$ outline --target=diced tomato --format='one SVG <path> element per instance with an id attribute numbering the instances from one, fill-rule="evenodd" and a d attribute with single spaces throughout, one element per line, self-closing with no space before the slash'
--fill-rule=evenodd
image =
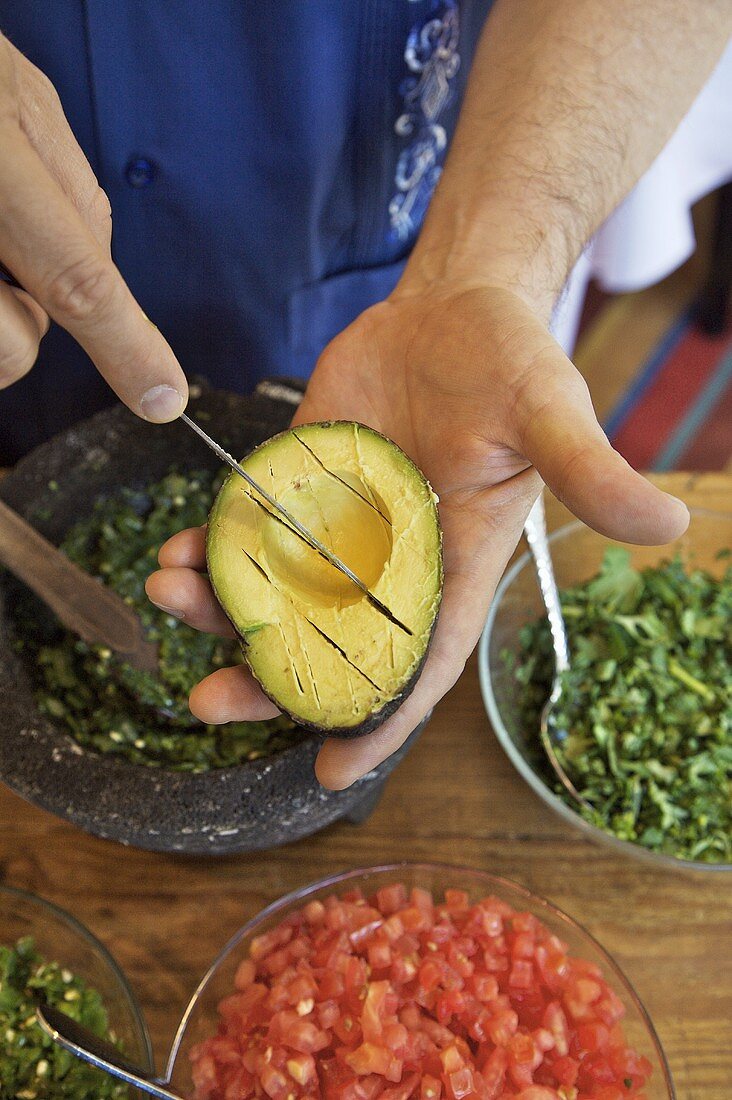
<path id="1" fill-rule="evenodd" d="M 415 1093 L 420 1082 L 419 1075 L 415 1073 L 404 1076 L 399 1085 L 385 1089 L 380 1094 L 381 1100 L 406 1100 Z"/>
<path id="2" fill-rule="evenodd" d="M 386 920 L 383 925 L 383 929 L 384 933 L 390 942 L 394 943 L 399 941 L 404 934 L 404 925 L 399 915 L 395 913 Z"/>
<path id="3" fill-rule="evenodd" d="M 377 1040 L 381 1037 L 387 1010 L 386 1003 L 389 991 L 389 981 L 374 981 L 369 984 L 361 1016 L 361 1025 L 364 1037 L 368 1041 Z"/>
<path id="4" fill-rule="evenodd" d="M 410 893 L 410 900 L 411 904 L 432 914 L 434 910 L 434 900 L 432 895 L 428 890 L 418 887 L 413 887 Z"/>
<path id="5" fill-rule="evenodd" d="M 605 1051 L 608 1046 L 610 1034 L 608 1028 L 600 1022 L 592 1021 L 579 1026 L 577 1030 L 577 1038 L 581 1050 L 586 1051 Z"/>
<path id="6" fill-rule="evenodd" d="M 465 1007 L 466 999 L 459 990 L 452 990 L 443 994 L 437 998 L 435 1006 L 437 1018 L 440 1023 L 447 1024 L 456 1016 L 460 1016 L 463 1012 Z"/>
<path id="7" fill-rule="evenodd" d="M 318 998 L 324 1000 L 331 1000 L 338 1001 L 342 996 L 345 989 L 345 983 L 341 974 L 330 971 L 318 979 Z"/>
<path id="8" fill-rule="evenodd" d="M 518 933 L 514 939 L 511 953 L 514 959 L 532 959 L 535 949 L 535 938 L 532 932 L 526 931 Z M 514 928 L 516 923 L 514 920 Z"/>
<path id="9" fill-rule="evenodd" d="M 343 971 L 343 975 L 346 992 L 355 990 L 360 994 L 365 986 L 367 978 L 367 965 L 364 959 L 359 957 L 354 956 L 346 959 Z"/>
<path id="10" fill-rule="evenodd" d="M 290 1075 L 299 1085 L 304 1086 L 315 1080 L 316 1074 L 316 1070 L 315 1061 L 311 1054 L 297 1054 L 287 1059 L 286 1064 L 287 1071 Z"/>
<path id="11" fill-rule="evenodd" d="M 401 911 L 400 918 L 406 931 L 415 932 L 423 932 L 429 930 L 432 926 L 432 917 L 430 911 L 416 906 L 412 906 Z"/>
<path id="12" fill-rule="evenodd" d="M 440 1059 L 443 1069 L 446 1074 L 454 1073 L 464 1065 L 464 1060 L 456 1045 L 452 1045 L 440 1053 Z"/>
<path id="13" fill-rule="evenodd" d="M 541 1055 L 537 1051 L 531 1036 L 522 1033 L 518 1033 L 513 1036 L 508 1045 L 509 1061 L 508 1068 L 509 1074 L 515 1085 L 525 1087 L 533 1083 L 533 1072 L 541 1059 Z"/>
<path id="14" fill-rule="evenodd" d="M 376 939 L 368 945 L 367 957 L 369 965 L 373 971 L 388 969 L 391 965 L 393 956 L 388 940 L 384 939 Z"/>
<path id="15" fill-rule="evenodd" d="M 621 1026 L 623 1003 L 594 963 L 568 956 L 566 945 L 529 913 L 517 913 L 496 896 L 472 904 L 466 891 L 447 891 L 443 902 L 423 890 L 392 883 L 368 898 L 358 889 L 312 901 L 251 942 L 249 953 L 236 968 L 233 992 L 219 1004 L 219 1032 L 190 1052 L 195 1100 L 459 1100 L 642 1100 L 651 1071 L 650 1062 L 628 1046 Z"/>
<path id="16" fill-rule="evenodd" d="M 291 1090 L 286 1075 L 270 1064 L 262 1065 L 259 1075 L 259 1079 L 264 1090 L 273 1100 L 283 1100 Z"/>
<path id="17" fill-rule="evenodd" d="M 400 882 L 392 885 L 380 888 L 377 892 L 376 897 L 377 905 L 381 912 L 386 915 L 394 913 L 403 908 L 407 902 L 407 893 L 405 887 Z"/>
<path id="18" fill-rule="evenodd" d="M 481 1074 L 488 1100 L 493 1100 L 502 1093 L 508 1062 L 508 1055 L 504 1049 L 496 1047 L 490 1052 L 481 1068 Z"/>
<path id="19" fill-rule="evenodd" d="M 469 896 L 466 891 L 451 889 L 445 890 L 445 900 L 448 910 L 452 913 L 462 911 L 467 909 L 469 904 Z"/>
<path id="20" fill-rule="evenodd" d="M 563 1056 L 553 1061 L 551 1067 L 553 1075 L 558 1085 L 563 1086 L 574 1086 L 577 1080 L 579 1069 L 579 1062 L 575 1059 L 568 1056 Z"/>
<path id="21" fill-rule="evenodd" d="M 234 983 L 236 989 L 241 991 L 245 989 L 255 981 L 256 971 L 256 965 L 253 959 L 247 958 L 240 963 L 235 974 Z"/>
<path id="22" fill-rule="evenodd" d="M 334 1034 L 339 1041 L 347 1046 L 352 1046 L 356 1045 L 361 1041 L 362 1035 L 360 1023 L 351 1015 L 345 1011 L 340 1018 L 333 1024 L 332 1030 Z"/>
<path id="23" fill-rule="evenodd" d="M 303 912 L 303 916 L 305 921 L 308 925 L 315 926 L 322 924 L 325 917 L 325 908 L 320 901 L 314 900 L 305 905 Z"/>
<path id="24" fill-rule="evenodd" d="M 493 938 L 501 935 L 503 931 L 503 916 L 488 901 L 480 906 L 480 919 L 483 931 L 486 936 Z"/>
<path id="25" fill-rule="evenodd" d="M 403 957 L 397 954 L 393 959 L 391 970 L 391 975 L 392 979 L 397 985 L 402 986 L 411 982 L 416 975 L 418 968 L 418 959 L 415 957 Z"/>
<path id="26" fill-rule="evenodd" d="M 442 1089 L 442 1083 L 440 1079 L 424 1074 L 421 1081 L 420 1096 L 422 1100 L 440 1100 Z"/>
<path id="27" fill-rule="evenodd" d="M 563 1003 L 568 1013 L 574 1021 L 578 1021 L 590 1018 L 593 1014 L 590 1006 L 600 998 L 602 989 L 598 981 L 590 978 L 579 977 L 570 979 L 563 996 Z"/>
<path id="28" fill-rule="evenodd" d="M 346 1055 L 344 1061 L 357 1075 L 363 1075 L 375 1073 L 384 1076 L 388 1071 L 393 1059 L 392 1053 L 388 1048 L 369 1042 L 364 1042 L 352 1052 Z"/>
<path id="29" fill-rule="evenodd" d="M 476 1095 L 476 1086 L 472 1069 L 464 1066 L 448 1076 L 447 1087 L 449 1092 L 455 1100 L 464 1100 L 464 1098 Z"/>
<path id="30" fill-rule="evenodd" d="M 553 1036 L 555 1043 L 555 1048 L 559 1055 L 567 1055 L 569 1048 L 569 1029 L 566 1017 L 560 1005 L 552 1000 L 547 1006 L 544 1014 L 543 1023 Z"/>
<path id="31" fill-rule="evenodd" d="M 281 1040 L 285 1046 L 306 1054 L 311 1054 L 324 1049 L 330 1045 L 330 1037 L 328 1033 L 305 1019 L 298 1019 L 291 1021 L 283 1028 Z"/>
<path id="32" fill-rule="evenodd" d="M 328 1000 L 321 1003 L 317 1006 L 316 1013 L 319 1024 L 324 1029 L 332 1028 L 341 1016 L 341 1010 L 335 1000 Z"/>
<path id="33" fill-rule="evenodd" d="M 507 1046 L 516 1030 L 518 1026 L 518 1016 L 512 1009 L 499 1010 L 490 1021 L 488 1028 L 489 1037 L 496 1046 Z"/>
<path id="34" fill-rule="evenodd" d="M 510 971 L 508 981 L 510 986 L 516 989 L 530 989 L 534 981 L 532 963 L 527 959 L 519 958 L 514 961 Z"/>
<path id="35" fill-rule="evenodd" d="M 481 1003 L 489 1003 L 493 1001 L 498 994 L 498 983 L 494 975 L 490 974 L 479 973 L 472 976 L 468 986 Z"/>

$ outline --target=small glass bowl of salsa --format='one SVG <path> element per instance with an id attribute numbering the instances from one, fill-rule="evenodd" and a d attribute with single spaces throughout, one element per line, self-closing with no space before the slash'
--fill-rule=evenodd
<path id="1" fill-rule="evenodd" d="M 77 919 L 53 903 L 26 891 L 0 885 L 0 945 L 12 950 L 19 941 L 32 941 L 33 949 L 43 964 L 58 964 L 64 981 L 69 981 L 69 998 L 76 996 L 77 981 L 98 993 L 107 1015 L 110 1034 L 129 1058 L 142 1068 L 152 1070 L 152 1047 L 147 1027 L 136 999 L 120 968 L 102 943 Z M 12 1040 L 0 1035 L 0 1056 L 12 1054 Z M 129 1090 L 130 1100 L 139 1094 L 135 1091 Z"/>

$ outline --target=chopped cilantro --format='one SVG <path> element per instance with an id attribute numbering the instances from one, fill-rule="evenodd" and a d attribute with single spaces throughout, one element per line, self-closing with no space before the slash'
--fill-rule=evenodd
<path id="1" fill-rule="evenodd" d="M 138 764 L 191 772 L 234 765 L 282 750 L 305 735 L 284 717 L 265 722 L 236 722 L 223 726 L 204 725 L 192 716 L 187 706 L 191 687 L 211 671 L 242 660 L 236 643 L 199 632 L 158 610 L 148 601 L 143 588 L 148 575 L 157 567 L 157 553 L 162 543 L 176 531 L 204 524 L 221 475 L 200 471 L 184 475 L 174 472 L 142 491 L 129 489 L 97 502 L 91 515 L 72 527 L 61 545 L 68 557 L 117 591 L 140 614 L 150 640 L 159 646 L 159 669 L 156 675 L 135 670 L 103 646 L 89 645 L 59 627 L 28 592 L 15 603 L 20 648 L 33 666 L 38 707 L 87 748 L 121 757 Z"/>
<path id="2" fill-rule="evenodd" d="M 640 571 L 631 567 L 628 550 L 609 548 L 599 574 L 589 582 L 561 593 L 571 652 L 571 668 L 563 677 L 562 694 L 554 715 L 555 729 L 563 731 L 557 755 L 594 812 L 579 811 L 598 827 L 663 854 L 710 863 L 732 860 L 732 564 L 719 579 L 699 568 L 685 567 L 680 557 Z M 513 674 L 521 687 L 521 709 L 524 729 L 538 731 L 541 711 L 553 678 L 553 655 L 547 620 L 542 619 L 523 628 Z M 538 751 L 536 761 L 555 792 L 576 809 Z"/>

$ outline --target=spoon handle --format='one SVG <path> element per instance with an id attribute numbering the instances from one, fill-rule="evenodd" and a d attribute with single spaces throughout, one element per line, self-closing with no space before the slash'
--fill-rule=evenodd
<path id="1" fill-rule="evenodd" d="M 182 1100 L 180 1095 L 172 1092 L 161 1082 L 151 1077 L 124 1057 L 111 1043 L 97 1036 L 62 1012 L 49 1004 L 37 1005 L 36 1014 L 39 1025 L 52 1040 L 78 1058 L 159 1100 Z"/>
<path id="2" fill-rule="evenodd" d="M 547 537 L 543 496 L 540 495 L 534 504 L 525 522 L 524 533 L 534 559 L 538 580 L 550 627 L 555 654 L 556 672 L 560 673 L 569 668 L 569 650 L 566 630 Z"/>

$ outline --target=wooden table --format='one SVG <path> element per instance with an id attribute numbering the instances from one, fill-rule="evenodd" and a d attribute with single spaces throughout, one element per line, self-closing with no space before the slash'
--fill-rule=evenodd
<path id="1" fill-rule="evenodd" d="M 0 788 L 0 882 L 33 890 L 70 909 L 106 942 L 127 973 L 146 1013 L 160 1064 L 185 1002 L 213 956 L 238 926 L 269 901 L 295 887 L 339 869 L 407 858 L 463 863 L 505 875 L 550 898 L 586 925 L 618 960 L 640 994 L 657 1026 L 682 1100 L 728 1100 L 732 1094 L 732 878 L 654 871 L 590 844 L 556 818 L 524 785 L 493 738 L 482 704 L 474 657 L 458 685 L 438 708 L 420 743 L 390 780 L 381 803 L 369 821 L 358 829 L 342 823 L 315 837 L 269 853 L 221 859 L 171 857 L 131 850 L 88 836 Z M 726 509 L 730 508 L 730 479 L 722 475 L 673 475 L 657 480 L 688 502 Z M 552 500 L 548 509 L 552 525 L 565 520 L 566 513 Z"/>

